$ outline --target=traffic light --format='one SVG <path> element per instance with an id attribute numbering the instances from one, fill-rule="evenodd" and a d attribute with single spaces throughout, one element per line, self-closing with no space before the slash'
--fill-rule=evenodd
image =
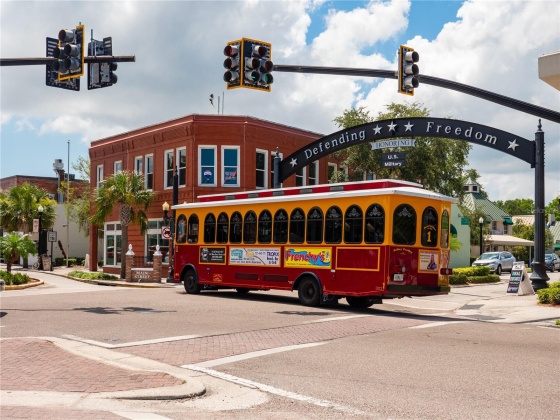
<path id="1" fill-rule="evenodd" d="M 116 62 L 111 62 L 97 63 L 88 63 L 88 90 L 107 87 L 117 83 L 118 79 L 116 72 L 118 66 Z M 103 38 L 103 41 L 92 40 L 92 42 L 88 43 L 88 56 L 107 55 L 112 57 L 112 37 Z"/>
<path id="2" fill-rule="evenodd" d="M 58 38 L 58 45 L 53 52 L 53 56 L 58 59 L 53 65 L 53 69 L 58 73 L 58 80 L 64 80 L 81 77 L 84 73 L 84 50 L 83 45 L 84 25 L 79 25 L 74 29 L 70 30 L 64 29 L 59 31 Z"/>
<path id="3" fill-rule="evenodd" d="M 414 94 L 414 88 L 419 87 L 418 73 L 419 75 L 419 66 L 416 64 L 419 60 L 419 54 L 409 47 L 401 45 L 399 51 L 399 61 L 398 84 L 399 82 L 398 92 L 401 93 L 413 96 Z"/>
<path id="4" fill-rule="evenodd" d="M 226 83 L 226 89 L 232 89 L 241 87 L 240 77 L 242 76 L 242 69 L 240 69 L 240 63 L 241 41 L 239 40 L 237 41 L 233 41 L 228 43 L 224 49 L 224 55 L 227 57 L 224 61 L 223 66 L 227 69 L 224 74 L 223 78 Z"/>
<path id="5" fill-rule="evenodd" d="M 242 66 L 243 75 L 241 78 L 241 85 L 244 87 L 260 90 L 270 91 L 273 78 L 271 72 L 273 68 L 273 63 L 271 60 L 271 44 L 261 41 L 243 38 L 242 41 L 242 52 L 241 50 L 243 64 Z"/>

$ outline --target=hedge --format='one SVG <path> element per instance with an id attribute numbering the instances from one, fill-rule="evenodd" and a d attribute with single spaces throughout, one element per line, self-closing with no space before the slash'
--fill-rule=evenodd
<path id="1" fill-rule="evenodd" d="M 554 282 L 547 288 L 537 290 L 538 299 L 539 303 L 545 304 L 560 305 L 560 282 Z"/>
<path id="2" fill-rule="evenodd" d="M 487 266 L 476 266 L 474 267 L 454 268 L 453 273 L 449 278 L 450 284 L 454 285 L 465 284 L 496 283 L 500 281 L 500 277 L 496 274 L 490 274 L 490 268 Z"/>
<path id="3" fill-rule="evenodd" d="M 0 271 L 0 277 L 4 280 L 6 285 L 17 285 L 26 284 L 28 283 L 30 279 L 28 275 L 27 274 L 19 273 L 9 273 L 6 271 Z"/>
<path id="4" fill-rule="evenodd" d="M 69 273 L 68 274 L 69 277 L 74 277 L 82 279 L 103 280 L 118 280 L 119 278 L 113 275 L 108 274 L 104 273 L 95 272 L 73 271 Z"/>

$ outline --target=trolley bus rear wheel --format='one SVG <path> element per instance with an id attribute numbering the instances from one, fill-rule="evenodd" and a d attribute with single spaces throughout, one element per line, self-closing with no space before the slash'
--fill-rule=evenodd
<path id="1" fill-rule="evenodd" d="M 248 288 L 244 288 L 240 287 L 242 288 L 236 288 L 236 291 L 241 294 L 246 294 L 250 292 L 250 289 Z"/>
<path id="2" fill-rule="evenodd" d="M 376 301 L 376 299 L 372 297 L 363 297 L 347 296 L 346 299 L 349 305 L 354 308 L 367 308 L 372 306 Z"/>
<path id="3" fill-rule="evenodd" d="M 200 293 L 201 288 L 199 284 L 195 273 L 194 270 L 188 270 L 185 274 L 183 278 L 184 287 L 187 294 L 196 294 Z"/>
<path id="4" fill-rule="evenodd" d="M 301 281 L 298 287 L 298 296 L 301 303 L 306 306 L 318 306 L 320 302 L 321 294 L 318 282 L 314 278 L 310 277 L 304 277 Z"/>

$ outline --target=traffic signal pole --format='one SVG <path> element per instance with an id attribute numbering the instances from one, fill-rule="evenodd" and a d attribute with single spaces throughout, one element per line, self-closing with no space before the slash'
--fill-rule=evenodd
<path id="1" fill-rule="evenodd" d="M 49 65 L 57 61 L 57 59 L 53 57 L 38 57 L 36 58 L 0 58 L 0 66 L 20 66 L 43 65 Z M 84 56 L 84 63 L 100 63 L 123 62 L 135 62 L 135 56 L 116 56 L 103 55 L 99 56 Z"/>

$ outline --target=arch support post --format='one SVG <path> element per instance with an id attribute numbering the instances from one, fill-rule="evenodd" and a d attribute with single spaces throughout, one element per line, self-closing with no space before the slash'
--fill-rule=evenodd
<path id="1" fill-rule="evenodd" d="M 544 263 L 545 243 L 545 219 L 544 215 L 545 207 L 545 188 L 544 159 L 544 133 L 539 119 L 538 131 L 535 134 L 535 206 L 534 229 L 534 236 L 535 248 L 534 261 L 532 265 L 533 270 L 530 278 L 534 290 L 537 290 L 548 287 L 547 281 L 549 280 Z"/>

